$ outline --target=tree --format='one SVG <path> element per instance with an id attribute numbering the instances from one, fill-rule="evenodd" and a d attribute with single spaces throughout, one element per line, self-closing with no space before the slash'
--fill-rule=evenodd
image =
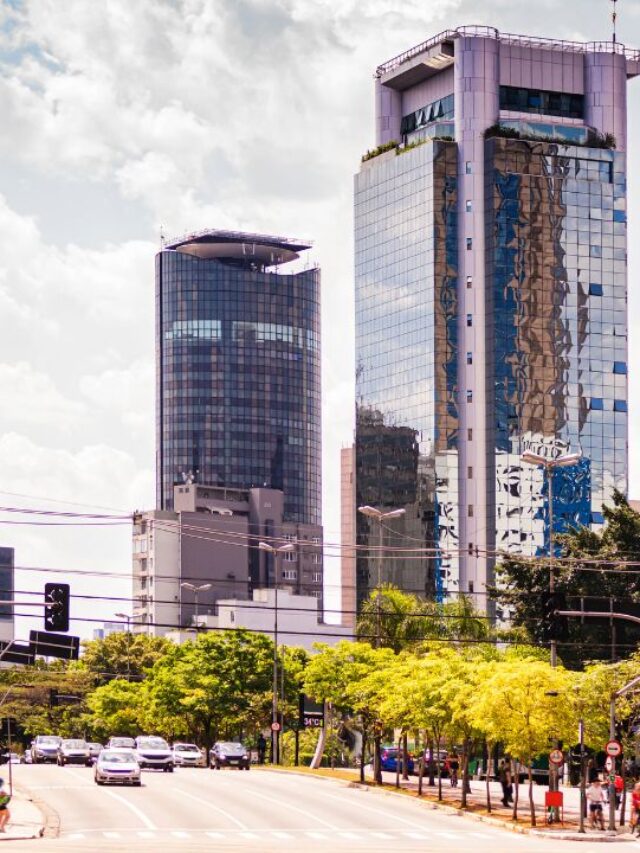
<path id="1" fill-rule="evenodd" d="M 547 609 L 609 610 L 612 604 L 614 610 L 638 615 L 640 600 L 640 574 L 635 573 L 634 563 L 640 562 L 640 515 L 631 508 L 624 496 L 616 492 L 613 497 L 613 506 L 603 508 L 606 526 L 600 535 L 587 528 L 580 528 L 558 538 L 563 547 L 563 557 L 555 561 L 555 575 L 556 603 L 568 605 L 559 607 L 549 602 L 549 559 L 504 556 L 496 569 L 496 584 L 490 591 L 491 598 L 497 602 L 498 608 L 510 617 L 513 625 L 525 628 L 532 641 L 538 644 L 548 645 L 550 637 L 550 621 Z M 558 633 L 559 655 L 569 668 L 581 668 L 586 661 L 608 659 L 640 643 L 640 626 L 619 621 L 612 626 L 609 620 L 555 617 L 552 624 Z M 630 564 L 630 571 L 625 571 L 626 564 Z"/>
<path id="2" fill-rule="evenodd" d="M 101 639 L 84 642 L 82 656 L 76 667 L 90 671 L 101 684 L 113 677 L 130 675 L 134 679 L 140 679 L 172 645 L 169 640 L 162 637 L 155 637 L 140 633 L 124 632 L 115 632 Z"/>
<path id="3" fill-rule="evenodd" d="M 147 723 L 159 734 L 167 734 L 159 728 L 149 718 L 148 710 L 149 698 L 149 683 L 115 679 L 97 688 L 88 696 L 87 703 L 90 714 L 91 729 L 95 736 L 103 740 L 114 735 L 135 737 L 148 728 Z"/>
<path id="4" fill-rule="evenodd" d="M 574 676 L 562 667 L 552 668 L 548 663 L 533 659 L 513 659 L 500 662 L 489 678 L 479 680 L 476 685 L 476 698 L 469 715 L 493 742 L 500 741 L 504 743 L 505 751 L 527 766 L 529 774 L 529 800 L 532 826 L 536 826 L 536 819 L 533 792 L 532 762 L 537 755 L 549 749 L 551 737 L 568 741 L 575 733 L 577 718 L 573 687 Z M 517 819 L 517 805 L 514 809 L 514 819 Z"/>

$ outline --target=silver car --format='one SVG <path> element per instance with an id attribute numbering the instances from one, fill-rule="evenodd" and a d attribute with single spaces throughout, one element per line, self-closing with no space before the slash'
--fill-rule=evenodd
<path id="1" fill-rule="evenodd" d="M 94 776 L 97 785 L 110 784 L 125 784 L 141 786 L 141 774 L 140 767 L 133 752 L 129 750 L 115 750 L 105 749 L 100 754 L 96 762 Z"/>
<path id="2" fill-rule="evenodd" d="M 204 752 L 199 749 L 197 745 L 188 743 L 175 743 L 173 746 L 173 756 L 175 766 L 192 767 L 206 767 L 206 757 Z"/>
<path id="3" fill-rule="evenodd" d="M 89 747 L 86 741 L 79 739 L 63 739 L 58 749 L 57 762 L 59 766 L 64 766 L 67 764 L 83 764 L 90 767 L 92 763 Z"/>
<path id="4" fill-rule="evenodd" d="M 40 763 L 49 762 L 53 763 L 57 762 L 58 756 L 58 749 L 62 741 L 61 737 L 50 735 L 42 735 L 36 737 L 31 746 L 32 763 L 36 764 Z"/>
<path id="5" fill-rule="evenodd" d="M 160 769 L 166 772 L 173 772 L 174 768 L 174 764 L 173 753 L 167 742 L 163 738 L 155 736 L 143 736 L 136 738 L 135 744 L 135 755 L 140 767 Z"/>

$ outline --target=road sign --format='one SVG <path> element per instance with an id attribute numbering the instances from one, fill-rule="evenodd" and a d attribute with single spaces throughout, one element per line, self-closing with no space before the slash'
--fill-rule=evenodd
<path id="1" fill-rule="evenodd" d="M 553 749 L 549 754 L 549 761 L 553 764 L 558 766 L 564 764 L 564 755 L 561 749 Z"/>
<path id="2" fill-rule="evenodd" d="M 620 743 L 615 740 L 610 740 L 606 745 L 605 750 L 607 755 L 615 757 L 619 756 L 622 752 L 622 748 Z"/>
<path id="3" fill-rule="evenodd" d="M 47 632 L 32 631 L 30 633 L 30 645 L 32 653 L 36 656 L 54 657 L 62 659 L 73 660 L 77 660 L 79 655 L 79 637 Z"/>
<path id="4" fill-rule="evenodd" d="M 281 726 L 279 722 L 273 722 L 271 725 L 271 730 L 275 732 L 281 731 L 280 730 Z"/>
<path id="5" fill-rule="evenodd" d="M 608 756 L 606 759 L 605 763 L 605 767 L 607 771 L 608 772 L 612 772 L 615 768 L 615 760 L 612 756 Z"/>
<path id="6" fill-rule="evenodd" d="M 317 703 L 304 694 L 300 694 L 299 701 L 299 723 L 302 728 L 324 728 L 324 702 Z"/>

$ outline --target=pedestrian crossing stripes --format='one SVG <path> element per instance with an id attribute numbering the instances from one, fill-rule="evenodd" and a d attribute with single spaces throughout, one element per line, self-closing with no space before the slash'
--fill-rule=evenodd
<path id="1" fill-rule="evenodd" d="M 474 839 L 495 840 L 495 835 L 485 832 L 462 829 L 455 831 L 442 831 L 424 827 L 424 831 L 414 830 L 375 830 L 367 828 L 360 829 L 328 831 L 292 829 L 288 830 L 198 830 L 179 829 L 153 830 L 91 830 L 63 833 L 59 836 L 69 842 L 79 842 L 102 837 L 107 840 L 119 840 L 124 841 L 136 839 L 151 840 L 165 840 L 170 837 L 179 840 L 200 840 L 208 838 L 214 841 L 236 842 L 275 841 L 295 843 L 305 839 L 311 841 L 326 842 L 336 838 L 347 841 L 362 841 L 372 840 L 391 841 L 405 839 L 426 841 L 435 838 L 446 840 L 459 841 Z M 514 840 L 522 836 L 513 835 Z"/>

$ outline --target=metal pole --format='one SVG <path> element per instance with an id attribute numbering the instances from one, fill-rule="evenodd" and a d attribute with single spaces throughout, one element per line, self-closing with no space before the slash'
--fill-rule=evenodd
<path id="1" fill-rule="evenodd" d="M 579 833 L 585 833 L 584 818 L 586 792 L 585 791 L 585 772 L 584 749 L 584 720 L 580 718 L 579 725 L 579 738 L 580 760 L 580 808 Z"/>
<path id="2" fill-rule="evenodd" d="M 128 616 L 126 617 L 127 621 L 127 681 L 130 681 L 131 669 L 131 644 L 130 617 Z"/>
<path id="3" fill-rule="evenodd" d="M 549 549 L 549 591 L 552 597 L 555 591 L 554 542 L 554 521 L 553 498 L 553 468 L 551 464 L 547 464 L 546 468 L 548 481 L 549 521 L 550 530 L 549 535 L 550 548 Z M 554 669 L 557 665 L 557 641 L 553 635 L 550 644 L 550 663 Z"/>
<path id="4" fill-rule="evenodd" d="M 7 737 L 9 757 L 9 793 L 13 796 L 12 774 L 12 770 L 11 753 L 12 749 L 11 736 L 11 718 L 7 716 Z"/>
<path id="5" fill-rule="evenodd" d="M 613 769 L 610 773 L 610 778 L 608 787 L 609 795 L 609 830 L 615 831 L 616 827 L 616 823 L 615 814 L 616 810 L 615 797 L 615 782 L 610 779 L 615 776 L 616 760 L 614 756 L 613 763 Z M 616 696 L 614 692 L 611 697 L 610 702 L 610 710 L 609 733 L 610 740 L 616 740 L 615 715 L 615 702 Z"/>
<path id="6" fill-rule="evenodd" d="M 195 587 L 194 590 L 194 607 L 195 627 L 197 632 L 199 626 L 198 623 L 198 614 L 199 616 L 198 607 L 198 602 L 199 588 Z"/>
<path id="7" fill-rule="evenodd" d="M 274 599 L 274 641 L 273 664 L 272 707 L 272 762 L 277 765 L 279 762 L 278 745 L 279 747 L 277 726 L 278 720 L 278 584 L 279 580 L 278 575 L 278 552 L 275 548 L 273 552 L 274 564 L 274 588 L 275 594 Z"/>
<path id="8" fill-rule="evenodd" d="M 377 593 L 376 616 L 376 647 L 380 649 L 381 643 L 381 585 L 382 563 L 383 533 L 382 517 L 378 518 L 379 540 L 378 544 L 377 577 Z"/>

